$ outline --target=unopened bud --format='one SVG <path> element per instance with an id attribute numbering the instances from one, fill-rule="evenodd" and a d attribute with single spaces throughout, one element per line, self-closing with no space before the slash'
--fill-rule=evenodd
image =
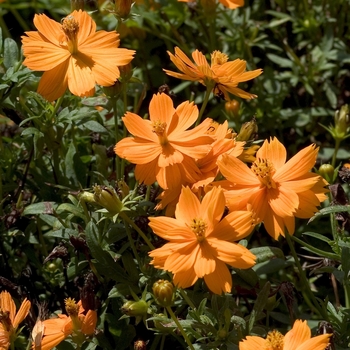
<path id="1" fill-rule="evenodd" d="M 147 302 L 142 299 L 138 301 L 128 301 L 124 303 L 120 310 L 126 315 L 132 317 L 143 316 L 147 315 L 148 308 L 149 306 Z"/>
<path id="2" fill-rule="evenodd" d="M 173 304 L 173 297 L 174 287 L 172 283 L 166 280 L 158 280 L 158 281 L 154 283 L 152 288 L 154 296 L 158 304 L 165 307 L 170 306 Z"/>
<path id="3" fill-rule="evenodd" d="M 249 122 L 247 122 L 242 125 L 240 130 L 236 138 L 236 141 L 247 141 L 255 139 L 255 135 L 256 136 L 258 132 L 258 128 L 255 117 Z"/>
<path id="4" fill-rule="evenodd" d="M 332 183 L 333 183 L 334 171 L 334 167 L 330 164 L 322 164 L 319 169 L 319 173 L 327 182 Z"/>
<path id="5" fill-rule="evenodd" d="M 88 203 L 95 203 L 94 196 L 94 194 L 89 192 L 84 191 L 80 193 L 79 194 L 79 199 L 80 199 Z"/>
<path id="6" fill-rule="evenodd" d="M 94 198 L 95 202 L 103 207 L 108 210 L 108 212 L 114 215 L 119 214 L 123 207 L 123 203 L 120 200 L 114 189 L 110 187 L 104 186 L 94 186 Z"/>
<path id="7" fill-rule="evenodd" d="M 128 195 L 130 191 L 129 187 L 125 181 L 124 180 L 119 180 L 117 183 L 119 191 L 120 190 L 122 197 L 123 198 L 124 198 Z"/>
<path id="8" fill-rule="evenodd" d="M 340 110 L 336 111 L 335 114 L 334 121 L 335 119 L 335 134 L 338 139 L 342 140 L 347 134 L 348 129 L 350 125 L 349 106 L 347 105 L 343 105 Z"/>
<path id="9" fill-rule="evenodd" d="M 128 16 L 130 12 L 132 5 L 132 0 L 115 0 L 115 11 L 116 15 L 120 18 L 126 19 Z"/>
<path id="10" fill-rule="evenodd" d="M 240 103 L 236 100 L 230 100 L 225 103 L 225 110 L 229 116 L 233 118 L 234 119 L 238 117 L 240 108 Z"/>

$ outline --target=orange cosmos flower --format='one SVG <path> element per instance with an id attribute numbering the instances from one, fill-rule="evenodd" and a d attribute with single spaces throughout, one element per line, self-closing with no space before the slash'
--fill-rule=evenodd
<path id="1" fill-rule="evenodd" d="M 256 159 L 250 168 L 239 159 L 225 154 L 219 158 L 218 163 L 221 172 L 228 180 L 216 183 L 228 189 L 225 194 L 230 210 L 250 208 L 256 215 L 256 221 L 263 221 L 267 231 L 274 239 L 278 239 L 279 235 L 283 235 L 286 227 L 290 235 L 294 233 L 295 225 L 295 217 L 304 218 L 309 218 L 318 211 L 317 206 L 327 198 L 324 193 L 328 191 L 323 187 L 328 184 L 323 178 L 310 172 L 316 161 L 318 150 L 313 144 L 299 152 L 286 163 L 286 149 L 276 138 L 272 138 L 269 143 L 267 139 L 256 153 Z"/>
<path id="2" fill-rule="evenodd" d="M 214 293 L 230 292 L 232 287 L 232 280 L 230 272 L 226 264 L 239 268 L 245 269 L 255 265 L 255 256 L 244 247 L 232 242 L 248 235 L 253 228 L 251 213 L 246 211 L 233 212 L 222 219 L 225 207 L 225 198 L 221 188 L 214 188 L 204 196 L 201 203 L 195 194 L 187 187 L 183 187 L 175 213 L 175 218 L 161 217 L 151 217 L 149 225 L 157 235 L 169 241 L 163 247 L 153 250 L 149 254 L 153 259 L 151 263 L 157 268 L 171 271 L 174 275 L 173 279 L 175 284 L 183 289 L 192 286 L 199 278 L 203 278 L 209 289 Z"/>
<path id="3" fill-rule="evenodd" d="M 244 91 L 237 87 L 240 82 L 244 82 L 252 79 L 258 76 L 262 73 L 261 69 L 246 72 L 246 61 L 239 59 L 232 61 L 228 61 L 228 56 L 218 51 L 214 51 L 211 55 L 211 65 L 209 65 L 205 56 L 196 49 L 192 54 L 194 63 L 177 47 L 175 47 L 175 55 L 174 55 L 168 51 L 171 60 L 182 73 L 178 73 L 164 69 L 167 74 L 176 78 L 193 81 L 198 81 L 202 84 L 213 89 L 214 94 L 221 96 L 222 94 L 226 100 L 230 100 L 228 92 L 245 99 L 249 99 L 256 98 L 257 96 Z"/>
<path id="4" fill-rule="evenodd" d="M 244 142 L 235 141 L 234 138 L 235 134 L 233 134 L 231 129 L 228 128 L 228 122 L 226 121 L 222 124 L 212 121 L 211 122 L 210 126 L 206 133 L 214 137 L 214 141 L 211 145 L 211 149 L 207 155 L 195 161 L 199 171 L 199 178 L 195 183 L 191 182 L 181 183 L 169 189 L 164 190 L 156 199 L 162 200 L 156 205 L 156 210 L 166 209 L 165 216 L 173 216 L 175 212 L 175 207 L 177 203 L 183 186 L 189 186 L 194 193 L 201 193 L 203 188 L 214 180 L 218 173 L 219 172 L 217 164 L 217 160 L 220 155 L 226 152 L 227 153 L 237 157 L 242 154 L 243 150 Z"/>
<path id="5" fill-rule="evenodd" d="M 236 8 L 244 6 L 244 0 L 219 0 L 221 4 L 222 4 L 226 7 L 230 8 L 231 9 L 236 9 Z M 184 2 L 193 2 L 196 0 L 179 0 L 177 1 Z M 212 0 L 210 1 L 214 1 L 216 0 Z"/>
<path id="6" fill-rule="evenodd" d="M 17 329 L 19 325 L 24 319 L 27 315 L 30 309 L 31 305 L 30 301 L 25 298 L 16 314 L 16 306 L 10 294 L 6 291 L 2 291 L 0 294 L 0 350 L 7 350 L 12 343 L 13 345 L 17 335 Z"/>
<path id="7" fill-rule="evenodd" d="M 96 24 L 86 12 L 79 10 L 72 13 L 62 20 L 62 24 L 54 21 L 43 14 L 35 15 L 34 24 L 38 31 L 25 32 L 26 36 L 22 36 L 23 50 L 25 58 L 23 64 L 33 70 L 44 71 L 38 87 L 38 92 L 49 101 L 55 100 L 64 94 L 68 86 L 72 94 L 79 96 L 93 96 L 95 89 L 95 84 L 110 86 L 114 84 L 120 75 L 118 67 L 128 64 L 133 58 L 134 51 L 132 50 L 118 48 L 119 44 L 119 36 L 117 32 L 96 31 Z"/>
<path id="8" fill-rule="evenodd" d="M 311 332 L 306 321 L 296 320 L 292 329 L 283 336 L 280 332 L 276 331 L 270 332 L 265 339 L 255 336 L 247 336 L 244 340 L 239 343 L 239 350 L 254 350 L 258 349 L 281 350 L 325 350 L 329 342 L 330 334 L 324 334 L 311 338 Z"/>
<path id="9" fill-rule="evenodd" d="M 135 175 L 136 179 L 148 185 L 152 184 L 157 180 L 160 186 L 165 189 L 186 181 L 193 182 L 197 181 L 199 172 L 194 159 L 204 157 L 209 151 L 213 138 L 205 134 L 212 120 L 208 119 L 193 129 L 187 130 L 198 118 L 198 109 L 194 104 L 187 101 L 181 104 L 175 109 L 171 98 L 165 94 L 158 94 L 153 96 L 149 106 L 150 120 L 146 120 L 133 113 L 127 112 L 122 119 L 128 130 L 134 137 L 125 138 L 116 144 L 114 149 L 116 154 L 132 163 L 136 164 Z"/>
<path id="10" fill-rule="evenodd" d="M 97 313 L 93 310 L 88 310 L 86 313 L 80 301 L 75 303 L 74 299 L 68 298 L 65 301 L 66 310 L 69 316 L 60 313 L 57 318 L 48 319 L 44 321 L 41 321 L 41 327 L 44 331 L 40 349 L 43 350 L 49 350 L 53 348 L 69 336 L 72 336 L 73 342 L 80 345 L 86 340 L 86 336 L 89 336 L 93 334 L 97 323 Z M 33 349 L 35 349 L 37 344 L 33 344 Z"/>

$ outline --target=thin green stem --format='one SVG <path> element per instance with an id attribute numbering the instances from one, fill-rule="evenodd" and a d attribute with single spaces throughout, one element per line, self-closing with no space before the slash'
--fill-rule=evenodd
<path id="1" fill-rule="evenodd" d="M 337 154 L 340 146 L 341 140 L 337 139 L 335 139 L 335 146 L 332 158 L 332 163 L 331 163 L 334 169 L 336 166 L 336 164 Z"/>
<path id="2" fill-rule="evenodd" d="M 39 237 L 39 241 L 41 246 L 41 250 L 44 257 L 48 256 L 48 252 L 47 250 L 46 243 L 45 243 L 41 228 L 40 223 L 40 219 L 41 218 L 37 217 L 37 228 Z"/>
<path id="3" fill-rule="evenodd" d="M 139 227 L 123 212 L 120 212 L 119 216 L 136 230 L 137 232 L 143 239 L 146 243 L 150 249 L 154 250 L 155 248 L 152 243 L 151 243 L 147 237 Z"/>
<path id="4" fill-rule="evenodd" d="M 195 310 L 196 308 L 192 301 L 188 296 L 185 291 L 181 288 L 179 290 L 181 295 L 182 295 L 183 298 L 192 309 Z"/>
<path id="5" fill-rule="evenodd" d="M 124 226 L 128 237 L 129 243 L 134 255 L 135 259 L 140 263 L 140 258 L 134 243 L 134 239 L 133 241 L 129 227 L 124 220 Z"/>
<path id="6" fill-rule="evenodd" d="M 328 320 L 328 315 L 326 311 L 322 308 L 311 290 L 309 282 L 306 277 L 305 274 L 304 270 L 303 270 L 298 257 L 295 250 L 291 237 L 288 232 L 285 232 L 285 237 L 289 246 L 292 255 L 294 259 L 295 264 L 297 267 L 299 272 L 299 276 L 301 281 L 301 284 L 304 288 L 305 293 L 306 293 L 312 302 L 312 303 L 319 314 L 319 316 L 320 316 L 326 320 Z"/>
<path id="7" fill-rule="evenodd" d="M 181 333 L 184 339 L 188 345 L 190 349 L 194 350 L 194 348 L 186 333 L 181 325 L 178 320 L 176 316 L 173 312 L 171 308 L 168 305 L 166 308 L 173 321 L 174 321 Z"/>
<path id="8" fill-rule="evenodd" d="M 114 118 L 115 136 L 115 140 L 116 144 L 118 143 L 119 139 L 119 125 L 118 127 L 119 121 L 117 107 L 117 99 L 115 98 L 114 97 L 112 101 L 113 103 L 113 112 Z M 120 159 L 119 157 L 116 157 L 116 175 L 117 179 L 119 179 L 121 178 L 121 174 L 120 172 L 121 168 Z"/>
<path id="9" fill-rule="evenodd" d="M 206 92 L 204 98 L 199 114 L 198 118 L 196 122 L 196 126 L 199 125 L 200 122 L 205 109 L 207 104 L 209 100 L 210 95 L 212 91 L 213 87 L 211 84 L 208 84 Z"/>

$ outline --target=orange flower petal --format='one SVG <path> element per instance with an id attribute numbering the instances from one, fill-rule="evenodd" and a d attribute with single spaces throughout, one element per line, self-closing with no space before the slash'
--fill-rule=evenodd
<path id="1" fill-rule="evenodd" d="M 215 228 L 213 235 L 215 238 L 227 241 L 238 241 L 244 238 L 250 234 L 254 228 L 254 225 L 252 219 L 252 213 L 249 211 L 233 211 L 224 217 Z"/>
<path id="2" fill-rule="evenodd" d="M 200 210 L 202 214 L 202 219 L 207 223 L 206 236 L 212 234 L 215 230 L 215 226 L 218 224 L 222 217 L 225 209 L 225 205 L 226 201 L 222 189 L 219 187 L 215 187 L 205 195 L 200 205 Z"/>
<path id="3" fill-rule="evenodd" d="M 199 200 L 195 194 L 191 190 L 189 187 L 183 187 L 179 199 L 179 201 L 176 207 L 175 215 L 176 219 L 185 225 L 190 225 L 193 219 L 200 218 L 202 215 L 201 210 L 201 206 Z"/>
<path id="4" fill-rule="evenodd" d="M 239 350 L 247 350 L 264 349 L 266 345 L 266 340 L 260 337 L 254 336 L 247 336 L 245 340 L 244 338 L 243 341 L 239 342 Z"/>
<path id="5" fill-rule="evenodd" d="M 28 314 L 31 307 L 31 302 L 25 298 L 22 303 L 13 321 L 13 327 L 16 328 L 17 328 L 20 323 L 25 319 Z"/>
<path id="6" fill-rule="evenodd" d="M 260 182 L 256 176 L 252 172 L 247 165 L 235 157 L 225 154 L 223 154 L 219 157 L 218 162 L 219 170 L 226 178 L 228 180 L 236 185 L 242 185 L 252 187 L 259 185 L 260 187 Z"/>
<path id="7" fill-rule="evenodd" d="M 181 271 L 187 271 L 191 269 L 194 265 L 197 259 L 199 252 L 200 248 L 197 241 L 193 241 L 186 244 L 179 244 L 179 248 L 175 251 L 171 253 L 165 262 L 164 269 L 165 269 L 174 273 L 177 273 Z"/>
<path id="8" fill-rule="evenodd" d="M 284 187 L 282 184 L 278 189 L 270 189 L 266 191 L 268 203 L 275 214 L 282 217 L 287 216 L 293 216 L 295 212 L 299 205 L 299 198 L 297 194 L 293 191 Z"/>
<path id="9" fill-rule="evenodd" d="M 272 138 L 271 137 L 270 142 L 266 139 L 260 149 L 257 151 L 256 156 L 257 159 L 267 159 L 271 162 L 272 162 L 276 170 L 282 167 L 286 162 L 286 150 L 283 144 L 279 142 L 280 141 L 276 138 Z"/>
<path id="10" fill-rule="evenodd" d="M 230 293 L 232 288 L 232 278 L 231 274 L 229 270 L 225 264 L 219 260 L 217 260 L 216 263 L 216 269 L 210 274 L 204 276 L 204 280 L 209 289 L 215 294 Z"/>
<path id="11" fill-rule="evenodd" d="M 96 311 L 90 309 L 84 317 L 81 328 L 81 331 L 83 334 L 90 335 L 94 333 L 97 321 L 97 315 Z"/>
<path id="12" fill-rule="evenodd" d="M 93 65 L 93 61 L 91 61 L 88 57 L 78 54 L 73 56 L 69 61 L 69 64 L 67 72 L 68 80 L 68 87 L 72 94 L 77 96 L 84 97 L 93 96 L 95 89 L 95 79 L 90 67 Z"/>
<path id="13" fill-rule="evenodd" d="M 56 46 L 59 47 L 60 43 L 59 41 L 59 37 L 58 33 L 62 33 L 62 28 L 61 24 L 51 19 L 44 14 L 36 14 L 34 17 L 33 23 L 40 33 L 42 37 L 46 39 Z"/>
<path id="14" fill-rule="evenodd" d="M 59 46 L 55 46 L 50 42 L 45 42 L 38 32 L 27 32 L 28 37 L 23 36 L 22 39 L 24 56 L 26 57 L 22 64 L 33 70 L 42 71 L 48 71 L 63 63 L 71 57 L 71 55 L 69 51 Z"/>
<path id="15" fill-rule="evenodd" d="M 175 108 L 173 107 L 173 103 L 170 97 L 167 95 L 163 93 L 154 94 L 149 105 L 149 111 L 150 119 L 153 123 L 153 121 L 158 121 L 165 122 L 167 125 L 167 131 L 168 129 L 170 124 L 173 116 L 175 112 Z"/>
<path id="16" fill-rule="evenodd" d="M 156 180 L 155 168 L 157 167 L 157 158 L 149 163 L 144 165 L 142 164 L 137 164 L 135 168 L 135 177 L 139 182 L 144 184 L 147 185 L 152 185 Z"/>
<path id="17" fill-rule="evenodd" d="M 310 145 L 300 151 L 288 161 L 280 168 L 276 170 L 274 177 L 275 181 L 281 182 L 286 181 L 290 181 L 299 177 L 311 170 L 314 165 L 315 164 L 318 152 L 318 148 L 315 148 L 315 145 Z"/>
<path id="18" fill-rule="evenodd" d="M 69 63 L 69 59 L 49 71 L 45 72 L 40 80 L 37 92 L 49 101 L 51 102 L 55 100 L 64 94 L 68 86 L 68 81 L 67 70 Z"/>
<path id="19" fill-rule="evenodd" d="M 122 116 L 122 119 L 124 123 L 126 128 L 128 129 L 129 133 L 140 138 L 144 138 L 146 140 L 156 143 L 158 142 L 158 138 L 155 133 L 152 132 L 152 129 L 151 122 L 148 120 L 143 119 L 137 115 L 133 113 L 129 112 L 127 112 L 123 118 Z"/>
<path id="20" fill-rule="evenodd" d="M 199 278 L 201 278 L 206 275 L 211 274 L 216 268 L 216 256 L 215 258 L 216 253 L 215 251 L 207 241 L 203 241 L 201 244 L 193 266 L 196 274 Z"/>
<path id="21" fill-rule="evenodd" d="M 2 291 L 0 294 L 0 310 L 4 311 L 5 312 L 9 312 L 9 317 L 11 321 L 12 325 L 14 322 L 16 311 L 16 306 L 11 296 L 11 294 L 6 291 Z"/>
<path id="22" fill-rule="evenodd" d="M 178 287 L 183 288 L 187 288 L 193 285 L 198 279 L 197 275 L 195 273 L 193 268 L 192 268 L 188 271 L 179 272 L 175 274 L 174 273 L 173 280 L 174 284 Z"/>
<path id="23" fill-rule="evenodd" d="M 174 242 L 180 240 L 184 241 L 188 241 L 195 240 L 195 236 L 191 230 L 186 226 L 180 223 L 177 219 L 165 217 L 154 217 L 156 218 L 149 217 L 150 222 L 149 225 L 156 234 L 164 239 Z"/>
<path id="24" fill-rule="evenodd" d="M 92 35 L 96 32 L 96 24 L 88 14 L 87 12 L 81 10 L 77 11 L 75 10 L 68 16 L 73 16 L 75 20 L 79 23 L 79 30 L 77 35 L 78 39 L 79 46 L 81 45 L 83 46 L 86 40 Z"/>
<path id="25" fill-rule="evenodd" d="M 156 164 L 158 161 L 159 154 L 161 154 L 162 149 L 160 145 L 157 144 L 144 139 L 136 138 L 130 138 L 125 138 L 118 142 L 114 149 L 116 153 L 119 157 L 127 159 L 130 162 L 138 164 L 146 164 L 155 161 Z M 153 169 L 153 173 L 156 173 L 154 167 Z"/>

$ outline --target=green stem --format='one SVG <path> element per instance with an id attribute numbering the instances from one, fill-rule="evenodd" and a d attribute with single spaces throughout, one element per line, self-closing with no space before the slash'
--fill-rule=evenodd
<path id="1" fill-rule="evenodd" d="M 168 305 L 166 308 L 172 319 L 175 323 L 180 331 L 184 339 L 188 345 L 191 350 L 194 350 L 194 348 L 186 333 L 179 322 L 177 318 L 170 307 Z"/>
<path id="2" fill-rule="evenodd" d="M 213 86 L 210 84 L 208 84 L 204 99 L 200 110 L 198 118 L 196 122 L 196 126 L 199 125 L 200 122 L 205 109 L 207 104 L 209 100 L 210 95 L 213 89 Z"/>
<path id="3" fill-rule="evenodd" d="M 37 228 L 39 236 L 39 241 L 41 245 L 41 250 L 43 255 L 46 257 L 48 256 L 48 252 L 47 249 L 42 232 L 40 224 L 40 219 L 41 218 L 37 217 Z"/>
<path id="4" fill-rule="evenodd" d="M 337 154 L 340 146 L 341 140 L 340 140 L 336 138 L 335 141 L 335 146 L 332 158 L 332 165 L 334 169 L 336 166 L 336 164 Z"/>
<path id="5" fill-rule="evenodd" d="M 298 257 L 295 250 L 291 237 L 288 232 L 285 232 L 285 237 L 289 246 L 292 255 L 294 259 L 295 264 L 297 267 L 299 272 L 299 276 L 301 281 L 301 285 L 305 288 L 305 293 L 309 296 L 312 303 L 319 314 L 324 320 L 328 320 L 328 314 L 324 310 L 319 304 L 310 287 L 309 281 L 306 278 L 304 270 L 303 270 Z"/>
<path id="6" fill-rule="evenodd" d="M 134 239 L 133 241 L 129 227 L 124 220 L 124 226 L 128 237 L 129 243 L 133 252 L 135 258 L 138 262 L 140 266 L 140 258 L 134 243 Z"/>
<path id="7" fill-rule="evenodd" d="M 114 118 L 115 136 L 115 140 L 116 144 L 118 143 L 119 139 L 119 129 L 118 125 L 119 121 L 117 109 L 117 99 L 115 98 L 114 97 L 112 101 L 113 103 L 113 112 Z M 116 157 L 116 178 L 119 179 L 121 178 L 121 174 L 120 172 L 121 168 L 120 163 L 120 158 L 118 157 Z"/>
<path id="8" fill-rule="evenodd" d="M 182 295 L 183 298 L 187 303 L 193 310 L 196 310 L 196 308 L 192 301 L 188 296 L 186 292 L 182 289 L 180 288 L 179 290 L 181 295 Z"/>
<path id="9" fill-rule="evenodd" d="M 152 243 L 151 243 L 147 237 L 139 227 L 123 212 L 120 212 L 119 215 L 121 218 L 134 228 L 137 232 L 143 239 L 146 243 L 150 249 L 154 250 L 155 248 Z"/>

